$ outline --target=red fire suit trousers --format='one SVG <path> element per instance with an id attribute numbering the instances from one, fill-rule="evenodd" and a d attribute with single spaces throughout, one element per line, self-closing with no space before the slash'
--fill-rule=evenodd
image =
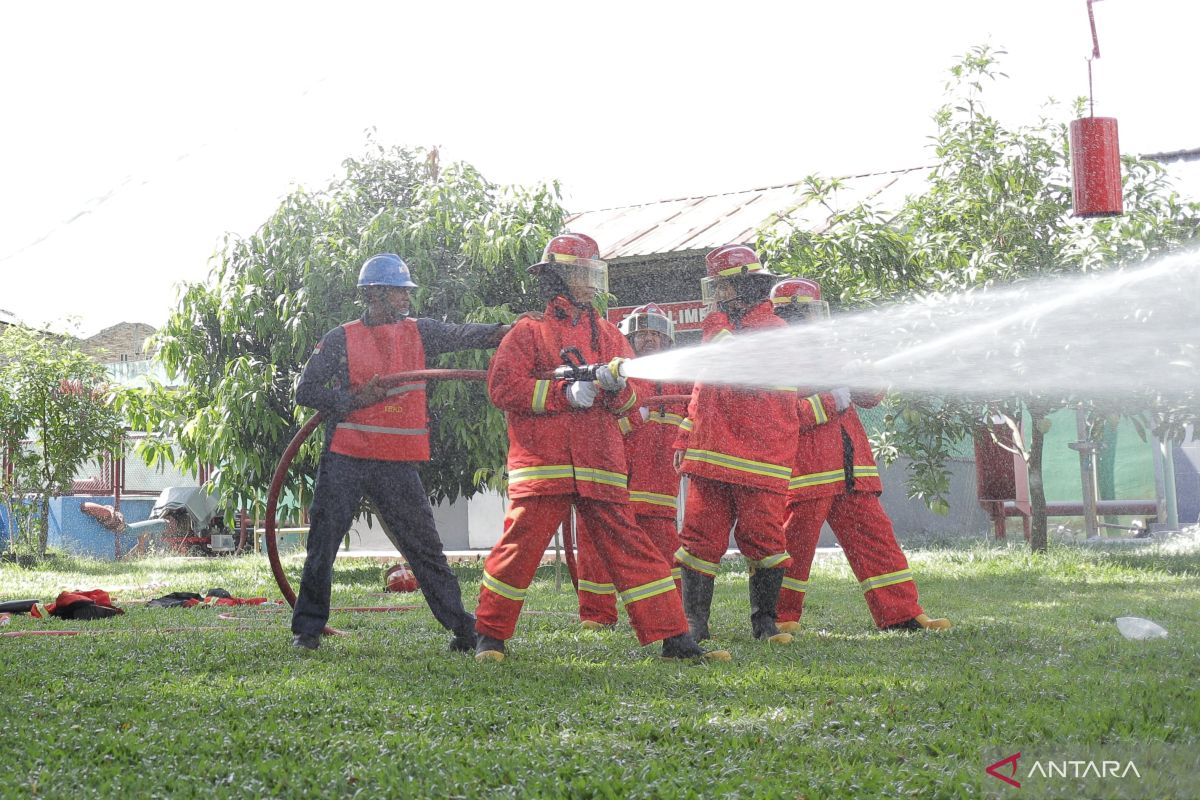
<path id="1" fill-rule="evenodd" d="M 503 533 L 485 562 L 475 629 L 484 635 L 505 641 L 512 636 L 527 591 L 553 534 L 573 504 L 586 523 L 592 543 L 607 566 L 640 643 L 644 645 L 687 632 L 688 626 L 669 566 L 648 536 L 637 525 L 628 504 L 595 500 L 577 495 L 549 495 L 513 499 L 506 515 Z"/>
<path id="2" fill-rule="evenodd" d="M 577 557 L 579 608 L 580 620 L 590 620 L 603 625 L 611 625 L 617 623 L 616 590 L 607 564 L 592 541 L 590 530 L 581 516 L 577 516 L 575 534 Z M 635 515 L 636 523 L 651 540 L 659 553 L 668 564 L 673 563 L 679 544 L 679 540 L 674 517 L 642 515 Z M 680 568 L 672 568 L 672 575 L 679 589 Z"/>
<path id="3" fill-rule="evenodd" d="M 716 576 L 722 555 L 727 551 L 730 530 L 735 520 L 734 540 L 752 568 L 769 568 L 785 566 L 792 560 L 787 550 L 783 527 L 787 495 L 758 488 L 712 480 L 692 475 L 689 480 L 683 528 L 680 535 L 681 546 L 676 553 L 676 560 L 684 566 L 706 575 Z"/>
<path id="4" fill-rule="evenodd" d="M 798 621 L 801 615 L 811 567 L 823 524 L 827 519 L 861 585 L 868 606 L 876 625 L 881 628 L 913 619 L 922 612 L 914 579 L 905 556 L 896 540 L 891 522 L 875 494 L 850 492 L 814 498 L 789 504 L 790 513 L 785 526 L 788 549 L 794 559 L 786 571 L 778 605 L 778 621 Z"/>

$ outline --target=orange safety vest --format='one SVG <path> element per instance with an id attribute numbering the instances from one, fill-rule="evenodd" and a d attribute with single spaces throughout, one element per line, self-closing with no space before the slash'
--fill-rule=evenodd
<path id="1" fill-rule="evenodd" d="M 336 424 L 329 451 L 355 458 L 394 461 L 428 461 L 430 457 L 425 385 L 425 381 L 412 381 L 388 389 L 384 400 L 372 406 L 355 410 Z M 405 319 L 395 323 L 369 326 L 358 320 L 344 324 L 350 388 L 355 392 L 377 374 L 383 376 L 426 368 L 423 343 L 415 320 Z"/>

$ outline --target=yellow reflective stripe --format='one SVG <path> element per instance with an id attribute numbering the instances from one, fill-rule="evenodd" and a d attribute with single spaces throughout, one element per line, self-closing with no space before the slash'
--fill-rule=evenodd
<path id="1" fill-rule="evenodd" d="M 650 414 L 648 421 L 663 424 L 669 424 L 682 427 L 686 420 L 684 416 L 668 412 L 661 412 L 655 411 Z"/>
<path id="2" fill-rule="evenodd" d="M 854 475 L 856 477 L 880 477 L 878 466 L 863 466 L 855 465 L 853 469 Z"/>
<path id="3" fill-rule="evenodd" d="M 797 592 L 802 593 L 806 592 L 808 581 L 790 578 L 785 576 L 782 583 L 782 588 L 791 590 Z"/>
<path id="4" fill-rule="evenodd" d="M 813 410 L 814 416 L 818 424 L 822 424 L 828 421 L 828 418 L 819 395 L 815 394 L 805 398 L 809 403 Z"/>
<path id="5" fill-rule="evenodd" d="M 630 490 L 629 495 L 630 502 L 638 502 L 662 506 L 672 508 L 677 508 L 677 498 L 673 495 L 643 491 Z"/>
<path id="6" fill-rule="evenodd" d="M 405 384 L 388 389 L 385 393 L 385 397 L 391 397 L 412 391 L 422 390 L 426 389 L 426 382 L 418 382 L 420 383 Z"/>
<path id="7" fill-rule="evenodd" d="M 718 272 L 718 276 L 730 276 L 742 274 L 744 268 L 748 272 L 755 272 L 761 270 L 761 264 L 758 262 L 753 262 L 748 264 L 727 268 Z"/>
<path id="8" fill-rule="evenodd" d="M 686 432 L 691 432 L 694 426 L 694 422 L 689 418 L 685 418 L 680 424 L 681 429 Z"/>
<path id="9" fill-rule="evenodd" d="M 815 298 L 809 295 L 796 295 L 792 296 L 782 296 L 771 298 L 772 305 L 776 306 L 781 305 L 787 305 L 795 302 L 800 304 L 814 302 Z"/>
<path id="10" fill-rule="evenodd" d="M 770 555 L 757 561 L 747 558 L 750 565 L 760 569 L 770 569 L 791 558 L 790 553 L 786 552 Z"/>
<path id="11" fill-rule="evenodd" d="M 616 410 L 615 414 L 624 414 L 636 405 L 638 400 L 636 390 L 631 390 L 629 399 L 620 408 Z"/>
<path id="12" fill-rule="evenodd" d="M 628 477 L 623 474 L 595 468 L 577 467 L 574 470 L 574 476 L 577 481 L 585 481 L 599 484 L 627 488 Z"/>
<path id="13" fill-rule="evenodd" d="M 665 577 L 618 593 L 622 601 L 625 605 L 676 590 L 675 584 L 672 577 Z"/>
<path id="14" fill-rule="evenodd" d="M 791 386 L 768 386 L 767 388 L 772 391 L 784 392 L 788 392 L 793 393 L 798 391 L 797 387 Z"/>
<path id="15" fill-rule="evenodd" d="M 573 469 L 571 465 L 548 465 L 514 469 L 509 471 L 509 484 L 531 480 L 538 480 L 569 479 L 573 477 Z"/>
<path id="16" fill-rule="evenodd" d="M 599 583 L 578 579 L 578 591 L 601 595 L 613 595 L 617 594 L 615 585 L 610 583 Z"/>
<path id="17" fill-rule="evenodd" d="M 523 602 L 528 589 L 522 589 L 515 587 L 503 582 L 491 575 L 485 570 L 483 574 L 482 585 L 491 591 L 505 598 L 518 602 Z"/>
<path id="18" fill-rule="evenodd" d="M 546 412 L 546 404 L 551 384 L 551 380 L 536 380 L 532 397 L 532 411 L 539 414 Z"/>
<path id="19" fill-rule="evenodd" d="M 339 430 L 350 430 L 371 433 L 375 433 L 391 435 L 418 436 L 422 436 L 427 434 L 428 430 L 424 428 L 394 428 L 390 427 L 346 422 L 340 422 L 335 427 Z"/>
<path id="20" fill-rule="evenodd" d="M 913 576 L 910 569 L 904 569 L 896 572 L 884 574 L 863 580 L 861 584 L 864 593 L 877 589 L 913 580 Z"/>
<path id="21" fill-rule="evenodd" d="M 722 329 L 709 340 L 712 341 L 719 341 L 733 336 L 732 332 L 727 329 Z"/>
<path id="22" fill-rule="evenodd" d="M 690 554 L 685 548 L 681 547 L 675 552 L 675 560 L 684 565 L 698 572 L 711 576 L 715 576 L 719 568 L 718 564 L 706 561 Z"/>
<path id="23" fill-rule="evenodd" d="M 622 434 L 629 434 L 632 430 L 632 424 L 627 417 L 618 418 L 618 427 Z"/>
<path id="24" fill-rule="evenodd" d="M 790 468 L 765 462 L 759 462 L 713 451 L 694 449 L 688 449 L 685 454 L 685 459 L 721 466 L 745 472 L 788 480 L 792 474 Z"/>
<path id="25" fill-rule="evenodd" d="M 673 580 L 682 580 L 682 568 L 677 566 L 673 567 L 671 572 Z"/>
<path id="26" fill-rule="evenodd" d="M 838 482 L 844 480 L 844 470 L 839 469 L 830 471 L 792 477 L 789 481 L 788 489 L 796 489 Z"/>

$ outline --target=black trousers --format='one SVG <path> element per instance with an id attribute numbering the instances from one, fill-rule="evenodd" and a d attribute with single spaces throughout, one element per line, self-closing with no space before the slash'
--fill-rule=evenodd
<path id="1" fill-rule="evenodd" d="M 474 617 L 464 610 L 457 578 L 449 567 L 435 525 L 431 507 L 414 463 L 359 459 L 326 451 L 321 458 L 311 507 L 306 559 L 292 619 L 292 632 L 299 634 L 319 634 L 328 622 L 333 567 L 339 546 L 349 530 L 363 496 L 372 502 L 383 523 L 385 532 L 410 565 L 434 616 L 441 625 L 457 634 L 471 636 L 474 630 Z"/>

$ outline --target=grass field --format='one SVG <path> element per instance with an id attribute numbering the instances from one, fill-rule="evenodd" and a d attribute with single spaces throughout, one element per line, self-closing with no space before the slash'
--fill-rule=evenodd
<path id="1" fill-rule="evenodd" d="M 569 586 L 556 594 L 549 567 L 534 584 L 507 663 L 482 665 L 444 651 L 448 638 L 424 608 L 404 614 L 339 614 L 332 623 L 351 635 L 330 640 L 315 654 L 292 650 L 285 614 L 238 609 L 241 620 L 218 620 L 216 608 L 159 610 L 131 604 L 122 618 L 85 623 L 15 617 L 2 631 L 73 628 L 87 631 L 80 636 L 0 638 L 1 796 L 6 797 L 771 797 L 982 797 L 1003 787 L 983 772 L 991 752 L 1139 747 L 1155 741 L 1192 756 L 1200 749 L 1200 550 L 1111 552 L 1066 548 L 1038 558 L 1013 549 L 977 547 L 910 552 L 926 610 L 953 618 L 957 628 L 941 635 L 877 633 L 842 557 L 818 564 L 802 632 L 791 647 L 769 649 L 748 636 L 746 574 L 730 564 L 719 579 L 713 631 L 735 656 L 731 664 L 680 665 L 657 661 L 657 645 L 641 651 L 625 622 L 613 633 L 580 631 Z M 63 588 L 106 588 L 121 602 L 220 586 L 238 595 L 278 594 L 264 559 L 162 560 L 126 565 L 61 560 L 37 569 L 0 566 L 0 596 L 52 598 Z M 383 580 L 380 565 L 342 560 L 335 575 L 335 605 L 421 602 L 418 595 L 375 596 Z M 1165 641 L 1125 641 L 1112 621 L 1122 615 L 1148 616 L 1171 631 Z M 469 608 L 478 594 L 479 566 L 458 568 Z M 1200 796 L 1200 779 L 1194 771 L 1184 781 L 1178 796 Z M 197 627 L 188 633 L 166 633 L 167 627 Z"/>

